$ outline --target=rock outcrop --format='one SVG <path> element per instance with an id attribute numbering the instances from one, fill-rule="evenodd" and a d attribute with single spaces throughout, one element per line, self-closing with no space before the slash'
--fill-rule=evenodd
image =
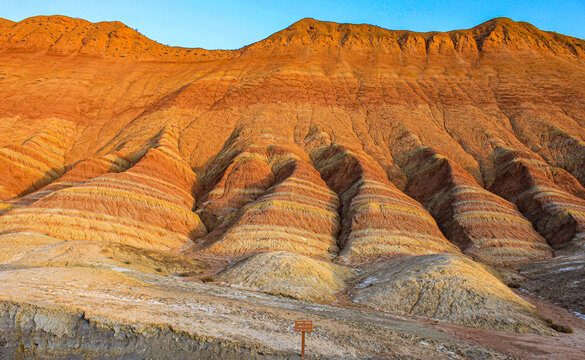
<path id="1" fill-rule="evenodd" d="M 175 134 L 163 128 L 153 143 L 136 164 L 126 171 L 118 173 L 107 173 L 52 192 L 27 206 L 15 209 L 4 215 L 0 221 L 0 231 L 8 233 L 33 232 L 44 234 L 68 241 L 85 240 L 113 241 L 133 246 L 154 249 L 177 249 L 206 233 L 206 229 L 198 216 L 191 211 L 194 201 L 192 191 L 197 185 L 198 177 L 177 153 Z"/>
<path id="2" fill-rule="evenodd" d="M 263 40 L 237 50 L 221 51 L 177 48 L 159 44 L 118 22 L 93 23 L 61 16 L 39 16 L 16 23 L 0 19 L 0 275 L 16 284 L 38 267 L 65 278 L 77 272 L 90 276 L 87 286 L 125 279 L 108 271 L 210 282 L 199 286 L 218 289 L 218 284 L 252 290 L 258 299 L 274 294 L 310 301 L 353 307 L 369 307 L 365 312 L 396 312 L 439 319 L 461 325 L 517 332 L 549 333 L 549 328 L 531 306 L 485 270 L 482 263 L 527 274 L 527 289 L 556 298 L 539 284 L 551 282 L 563 258 L 581 267 L 585 228 L 585 40 L 539 30 L 532 25 L 499 17 L 468 30 L 422 33 L 304 19 Z M 14 305 L 3 307 L 4 328 L 38 330 L 14 322 Z M 350 357 L 383 356 L 357 345 Z M 144 308 L 154 317 L 163 315 L 159 304 L 149 302 Z M 108 304 L 124 313 L 124 299 L 118 297 Z M 2 297 L 2 301 L 24 301 L 18 293 Z M 578 283 L 558 282 L 555 292 Z M 575 294 L 561 301 L 575 308 Z M 175 328 L 178 317 L 172 317 L 165 325 Z M 570 271 L 573 282 L 582 272 Z M 68 299 L 55 297 L 53 306 Z M 135 278 L 129 285 L 142 287 Z"/>
<path id="3" fill-rule="evenodd" d="M 313 302 L 334 302 L 336 293 L 344 289 L 347 281 L 355 276 L 355 272 L 351 269 L 324 261 L 314 259 L 301 255 L 283 252 L 267 252 L 249 257 L 235 264 L 218 275 L 215 280 L 232 286 L 275 294 Z"/>
<path id="4" fill-rule="evenodd" d="M 585 240 L 585 202 L 582 185 L 575 181 L 565 181 L 571 178 L 567 172 L 560 169 L 555 169 L 536 156 L 517 151 L 501 148 L 495 154 L 498 176 L 493 186 L 494 191 L 515 202 L 520 210 L 534 223 L 535 227 L 548 241 L 552 247 L 557 249 L 568 246 L 576 246 Z M 566 187 L 558 186 L 565 183 Z"/>
<path id="5" fill-rule="evenodd" d="M 407 314 L 429 317 L 469 326 L 524 332 L 538 332 L 551 333 L 544 320 L 538 316 L 534 307 L 520 298 L 480 265 L 461 256 L 440 254 L 400 258 L 388 263 L 363 277 L 354 291 L 353 301 L 384 311 L 397 311 Z"/>
<path id="6" fill-rule="evenodd" d="M 34 134 L 20 145 L 8 145 L 0 149 L 0 171 L 9 176 L 4 176 L 0 184 L 0 201 L 28 194 L 39 189 L 55 180 L 63 174 L 65 166 L 64 158 L 71 145 L 72 134 L 75 125 L 67 121 L 54 120 L 48 122 L 48 126 L 40 132 Z"/>
<path id="7" fill-rule="evenodd" d="M 343 227 L 338 240 L 343 247 L 340 256 L 344 262 L 368 262 L 378 258 L 400 254 L 421 254 L 459 251 L 454 245 L 445 239 L 430 214 L 418 203 L 406 195 L 390 182 L 382 168 L 363 152 L 355 151 L 336 145 L 330 145 L 328 148 L 316 149 L 315 164 L 330 187 L 339 194 L 342 204 Z"/>
<path id="8" fill-rule="evenodd" d="M 431 213 L 437 220 L 446 236 L 468 254 L 486 263 L 505 265 L 550 257 L 551 249 L 546 240 L 534 230 L 533 226 L 518 210 L 513 204 L 481 187 L 470 174 L 453 161 L 429 148 L 419 147 L 411 153 L 404 168 L 410 179 L 406 192 L 413 194 Z"/>

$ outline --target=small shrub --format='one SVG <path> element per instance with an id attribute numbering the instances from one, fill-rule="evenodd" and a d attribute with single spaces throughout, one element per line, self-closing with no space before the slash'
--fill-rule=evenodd
<path id="1" fill-rule="evenodd" d="M 567 333 L 567 334 L 571 334 L 573 333 L 573 329 L 570 326 L 557 324 L 553 324 L 552 323 L 551 328 L 558 332 Z"/>
<path id="2" fill-rule="evenodd" d="M 557 324 L 551 319 L 545 319 L 545 320 L 552 329 L 558 332 L 567 333 L 567 334 L 571 334 L 573 333 L 573 329 L 570 326 L 566 325 Z"/>

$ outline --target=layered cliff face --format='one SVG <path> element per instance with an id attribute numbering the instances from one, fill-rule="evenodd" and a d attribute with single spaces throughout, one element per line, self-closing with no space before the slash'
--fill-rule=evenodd
<path id="1" fill-rule="evenodd" d="M 508 268 L 532 262 L 545 263 L 559 250 L 571 253 L 585 245 L 585 41 L 540 30 L 529 24 L 498 18 L 468 30 L 426 33 L 387 30 L 368 25 L 338 24 L 305 19 L 257 43 L 232 51 L 173 48 L 159 44 L 119 23 L 95 23 L 59 16 L 0 22 L 0 242 L 3 262 L 29 266 L 86 266 L 130 264 L 143 272 L 188 273 L 191 279 L 200 279 L 313 301 L 342 302 L 346 299 L 380 310 L 435 317 L 465 325 L 521 331 L 547 332 L 536 310 L 483 269 L 479 263 Z M 393 291 L 407 283 L 427 287 L 436 313 L 426 307 L 402 309 L 419 290 Z M 395 278 L 370 277 L 374 291 L 365 295 L 356 270 L 397 274 Z M 481 302 L 491 309 L 479 318 L 468 310 Z M 464 292 L 450 311 L 437 311 Z M 60 253 L 84 254 L 74 261 Z"/>

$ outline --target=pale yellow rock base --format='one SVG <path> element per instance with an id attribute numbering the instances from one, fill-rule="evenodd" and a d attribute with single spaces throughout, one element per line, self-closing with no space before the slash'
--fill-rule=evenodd
<path id="1" fill-rule="evenodd" d="M 144 249 L 113 242 L 87 241 L 64 241 L 40 234 L 30 235 L 16 234 L 0 236 L 0 263 L 23 266 L 46 267 L 89 267 L 110 269 L 131 270 L 147 273 L 165 275 L 177 275 L 188 276 L 200 273 L 207 265 L 196 260 L 175 253 Z"/>
<path id="2" fill-rule="evenodd" d="M 379 310 L 395 312 L 437 319 L 456 324 L 468 326 L 519 332 L 552 333 L 537 313 L 535 308 L 520 298 L 498 279 L 485 270 L 483 266 L 459 255 L 443 254 L 402 257 L 378 266 L 365 272 L 353 291 L 353 302 Z"/>
<path id="3" fill-rule="evenodd" d="M 335 300 L 334 293 L 344 289 L 346 281 L 355 275 L 355 271 L 348 268 L 325 261 L 311 258 L 306 256 L 284 252 L 268 252 L 254 255 L 242 260 L 218 275 L 215 279 L 219 282 L 246 289 L 255 290 L 277 295 L 281 295 L 303 300 L 317 302 L 331 302 Z"/>

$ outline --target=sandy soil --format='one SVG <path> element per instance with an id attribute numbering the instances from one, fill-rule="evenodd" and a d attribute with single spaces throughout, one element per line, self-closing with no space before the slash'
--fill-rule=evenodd
<path id="1" fill-rule="evenodd" d="M 440 329 L 468 344 L 481 346 L 501 352 L 522 359 L 561 359 L 565 360 L 572 359 L 585 359 L 585 321 L 568 311 L 541 299 L 526 294 L 519 291 L 514 291 L 519 295 L 537 307 L 538 312 L 546 319 L 551 319 L 554 323 L 569 326 L 574 330 L 573 334 L 558 333 L 558 336 L 550 337 L 545 337 L 533 334 L 521 334 L 470 328 L 466 328 L 445 324 L 437 324 L 436 328 Z"/>
<path id="2" fill-rule="evenodd" d="M 559 308 L 537 299 L 524 296 L 536 305 L 542 314 L 557 323 L 572 326 L 574 334 L 560 334 L 554 337 L 493 331 L 455 326 L 429 319 L 424 319 L 362 309 L 309 303 L 286 298 L 214 285 L 182 281 L 176 278 L 145 274 L 118 267 L 107 269 L 77 268 L 12 268 L 4 266 L 0 274 L 0 303 L 33 305 L 38 313 L 43 309 L 78 309 L 90 323 L 98 323 L 100 328 L 130 331 L 135 336 L 146 336 L 150 327 L 169 329 L 174 333 L 184 332 L 194 339 L 202 337 L 221 342 L 243 344 L 278 354 L 298 354 L 298 335 L 293 330 L 294 320 L 307 319 L 314 321 L 315 331 L 308 336 L 308 354 L 320 358 L 446 358 L 506 358 L 510 356 L 525 359 L 579 359 L 585 356 L 585 321 Z M 46 315 L 41 322 L 33 320 L 43 331 L 57 333 L 64 338 L 72 331 L 55 316 Z M 6 314 L 2 314 L 3 320 L 6 325 Z"/>

